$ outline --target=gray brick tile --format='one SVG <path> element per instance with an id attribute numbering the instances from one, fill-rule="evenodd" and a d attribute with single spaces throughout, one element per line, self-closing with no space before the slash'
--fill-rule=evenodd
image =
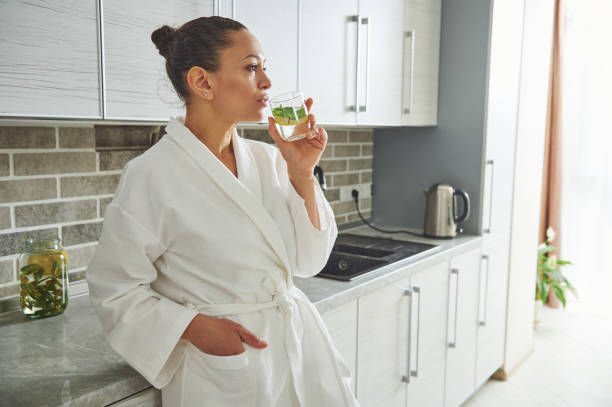
<path id="1" fill-rule="evenodd" d="M 369 144 L 365 144 L 361 146 L 361 156 L 373 156 L 373 145 Z"/>
<path id="2" fill-rule="evenodd" d="M 40 225 L 80 220 L 92 219 L 97 217 L 97 203 L 95 199 L 88 199 L 90 200 L 71 201 L 51 203 L 29 205 L 15 206 L 16 227 L 23 227 Z"/>
<path id="3" fill-rule="evenodd" d="M 328 143 L 346 143 L 347 141 L 347 131 L 341 130 L 326 130 L 328 135 Z"/>
<path id="4" fill-rule="evenodd" d="M 363 171 L 362 170 L 361 175 L 360 183 L 371 183 L 372 181 L 372 171 Z"/>
<path id="5" fill-rule="evenodd" d="M 5 260 L 0 261 L 0 284 L 9 283 L 7 282 L 16 281 L 14 270 L 13 259 Z"/>
<path id="6" fill-rule="evenodd" d="M 111 202 L 113 198 L 111 197 L 107 198 L 104 198 L 100 199 L 100 213 L 97 215 L 102 218 L 104 217 L 105 210 L 107 205 Z"/>
<path id="7" fill-rule="evenodd" d="M 95 129 L 92 127 L 63 127 L 59 129 L 59 148 L 95 148 Z"/>
<path id="8" fill-rule="evenodd" d="M 63 245 L 67 246 L 96 241 L 98 240 L 101 233 L 103 222 L 93 222 L 95 223 L 77 224 L 78 225 L 63 226 L 62 231 Z"/>
<path id="9" fill-rule="evenodd" d="M 358 170 L 372 169 L 373 167 L 373 159 L 371 158 L 365 158 L 361 159 L 353 159 L 349 160 L 348 167 L 349 171 Z"/>
<path id="10" fill-rule="evenodd" d="M 255 140 L 265 142 L 270 144 L 275 145 L 274 141 L 269 134 L 267 130 L 251 129 L 243 129 L 243 137 L 247 139 Z"/>
<path id="11" fill-rule="evenodd" d="M 11 227 L 10 212 L 10 208 L 8 207 L 0 207 L 0 230 L 4 229 L 8 229 Z"/>
<path id="12" fill-rule="evenodd" d="M 147 150 L 126 150 L 124 151 L 101 151 L 98 153 L 100 158 L 100 171 L 121 170 L 125 165 L 128 161 L 140 155 Z"/>
<path id="13" fill-rule="evenodd" d="M 21 253 L 25 250 L 25 241 L 29 238 L 51 238 L 58 237 L 58 228 L 56 227 L 43 229 L 30 231 L 24 231 L 12 233 L 0 234 L 0 256 L 3 256 Z"/>
<path id="14" fill-rule="evenodd" d="M 17 284 L 0 287 L 0 299 L 5 299 L 18 296 L 19 294 L 20 286 L 19 288 L 19 283 L 15 283 Z"/>
<path id="15" fill-rule="evenodd" d="M 0 176 L 9 176 L 10 174 L 9 161 L 9 154 L 0 154 Z"/>
<path id="16" fill-rule="evenodd" d="M 342 225 L 340 224 L 346 223 L 346 215 L 338 215 L 340 216 L 335 216 L 335 220 L 337 225 Z"/>
<path id="17" fill-rule="evenodd" d="M 339 186 L 344 186 L 348 185 L 357 184 L 359 183 L 359 172 L 354 172 L 356 173 L 334 174 L 333 177 L 332 186 L 336 187 Z"/>
<path id="18" fill-rule="evenodd" d="M 328 202 L 337 201 L 339 200 L 340 196 L 340 189 L 338 188 L 332 188 L 324 191 L 324 194 Z"/>
<path id="19" fill-rule="evenodd" d="M 22 179 L 16 180 L 0 181 L 0 203 L 26 201 L 48 199 L 52 199 L 57 197 L 57 184 L 55 178 L 39 178 L 37 179 Z"/>
<path id="20" fill-rule="evenodd" d="M 69 197 L 91 195 L 109 194 L 114 193 L 119 182 L 120 174 L 112 174 L 110 175 L 80 176 L 62 177 L 60 181 L 61 185 L 61 197 Z"/>
<path id="21" fill-rule="evenodd" d="M 101 126 L 95 126 L 95 144 L 96 148 L 103 147 L 141 147 L 148 150 L 151 144 L 151 138 L 153 134 L 159 132 L 159 126 L 136 126 L 114 125 L 103 125 Z"/>
<path id="22" fill-rule="evenodd" d="M 347 160 L 320 159 L 319 164 L 324 171 L 324 172 L 328 173 L 329 172 L 335 172 L 346 171 L 347 165 Z"/>
<path id="23" fill-rule="evenodd" d="M 17 153 L 13 154 L 15 175 L 42 175 L 66 173 L 91 172 L 96 170 L 96 152 L 57 152 L 55 153 Z"/>
<path id="24" fill-rule="evenodd" d="M 34 148 L 56 148 L 55 128 L 51 127 L 27 126 L 0 126 L 0 149 Z"/>
<path id="25" fill-rule="evenodd" d="M 81 270 L 81 271 L 74 272 L 70 272 L 69 275 L 69 282 L 72 283 L 78 281 L 84 280 L 86 278 L 86 274 L 85 270 Z"/>
<path id="26" fill-rule="evenodd" d="M 372 143 L 373 141 L 373 131 L 369 130 L 370 131 L 351 131 L 349 135 L 349 142 L 352 143 Z"/>
<path id="27" fill-rule="evenodd" d="M 358 157 L 360 154 L 361 146 L 357 145 L 335 145 L 334 148 L 334 156 L 337 157 Z"/>

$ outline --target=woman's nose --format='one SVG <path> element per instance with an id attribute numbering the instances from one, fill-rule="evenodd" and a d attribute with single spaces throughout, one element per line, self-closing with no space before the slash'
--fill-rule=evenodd
<path id="1" fill-rule="evenodd" d="M 263 73 L 263 77 L 260 83 L 261 88 L 266 89 L 270 88 L 272 83 L 269 77 L 266 73 Z"/>

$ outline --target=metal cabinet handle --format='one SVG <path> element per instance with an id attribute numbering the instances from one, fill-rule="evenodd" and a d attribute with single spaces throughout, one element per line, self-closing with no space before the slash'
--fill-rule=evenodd
<path id="1" fill-rule="evenodd" d="M 353 112 L 357 110 L 356 106 L 358 105 L 358 96 L 359 74 L 360 47 L 360 34 L 359 23 L 361 19 L 359 15 L 349 16 L 347 19 L 348 22 L 353 22 L 357 23 L 357 35 L 356 58 L 356 64 L 357 70 L 356 68 L 355 85 L 355 104 L 348 106 L 347 110 Z"/>
<path id="2" fill-rule="evenodd" d="M 484 300 L 484 316 L 482 320 L 478 322 L 480 326 L 484 326 L 486 325 L 487 313 L 488 283 L 489 271 L 490 260 L 489 262 L 489 256 L 485 254 L 481 256 L 482 260 L 486 260 L 487 264 L 485 277 Z"/>
<path id="3" fill-rule="evenodd" d="M 492 206 L 493 202 L 493 196 L 494 174 L 494 160 L 487 160 L 485 165 L 491 165 L 490 191 L 489 200 L 489 212 L 488 227 L 484 229 L 484 232 L 489 234 L 491 233 L 492 223 L 492 214 L 493 210 Z"/>
<path id="4" fill-rule="evenodd" d="M 409 305 L 408 330 L 408 339 L 407 362 L 407 370 L 406 374 L 402 376 L 402 382 L 406 383 L 410 383 L 410 372 L 411 350 L 411 334 L 412 312 L 412 289 L 408 288 L 409 289 L 404 289 L 403 294 L 409 297 L 409 301 L 410 307 Z"/>
<path id="5" fill-rule="evenodd" d="M 457 269 L 453 268 L 452 270 L 451 268 L 451 274 L 455 274 L 457 275 L 456 282 L 456 286 L 455 307 L 455 312 L 454 319 L 455 317 L 454 326 L 454 330 L 453 341 L 448 344 L 449 348 L 456 348 L 457 323 L 458 315 L 458 309 L 459 277 L 459 269 Z"/>
<path id="6" fill-rule="evenodd" d="M 360 19 L 360 24 L 368 26 L 367 27 L 366 54 L 365 73 L 366 76 L 365 81 L 365 104 L 359 106 L 359 112 L 366 112 L 367 110 L 368 97 L 369 79 L 369 64 L 370 46 L 371 26 L 370 21 L 371 23 L 371 17 L 364 17 Z"/>
<path id="7" fill-rule="evenodd" d="M 409 62 L 410 69 L 410 84 L 408 102 L 408 106 L 403 109 L 404 114 L 411 114 L 413 105 L 414 72 L 415 50 L 415 30 L 410 30 L 406 32 L 404 39 L 410 38 L 410 64 Z"/>
<path id="8" fill-rule="evenodd" d="M 419 358 L 420 330 L 420 312 L 421 292 L 420 287 L 414 287 L 412 289 L 413 292 L 418 294 L 417 311 L 417 320 L 416 343 L 416 366 L 415 370 L 411 371 L 411 375 L 414 377 L 418 377 L 419 363 Z"/>

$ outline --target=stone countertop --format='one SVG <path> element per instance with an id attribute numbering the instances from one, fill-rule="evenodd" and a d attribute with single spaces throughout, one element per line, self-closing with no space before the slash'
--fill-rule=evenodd
<path id="1" fill-rule="evenodd" d="M 110 346 L 103 335 L 100 323 L 89 301 L 88 294 L 70 298 L 65 313 L 54 317 L 30 320 L 24 316 L 20 310 L 0 314 L 0 352 L 2 363 L 0 374 L 0 404 L 14 406 L 104 406 L 152 386 L 143 377 L 126 363 Z M 465 235 L 450 240 L 433 240 L 402 233 L 388 234 L 375 231 L 365 225 L 339 232 L 392 238 L 440 245 L 440 249 L 420 259 L 405 259 L 369 272 L 357 279 L 347 282 L 318 277 L 306 279 L 295 278 L 295 283 L 308 297 L 322 313 L 373 290 L 458 254 L 481 244 L 481 237 Z M 386 228 L 390 230 L 398 230 L 391 227 Z"/>

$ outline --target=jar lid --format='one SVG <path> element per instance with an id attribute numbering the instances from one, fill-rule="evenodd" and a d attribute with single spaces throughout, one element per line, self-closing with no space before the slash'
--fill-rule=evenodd
<path id="1" fill-rule="evenodd" d="M 59 238 L 28 238 L 25 243 L 26 251 L 37 250 L 44 250 L 55 249 L 55 250 L 59 249 Z"/>

